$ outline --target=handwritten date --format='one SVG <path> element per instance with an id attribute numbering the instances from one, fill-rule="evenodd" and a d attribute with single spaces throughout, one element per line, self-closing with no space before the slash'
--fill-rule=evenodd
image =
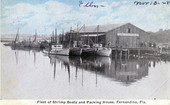
<path id="1" fill-rule="evenodd" d="M 134 4 L 137 5 L 170 5 L 170 1 L 164 1 L 160 2 L 156 1 L 144 1 L 146 2 L 140 1 L 134 1 Z"/>

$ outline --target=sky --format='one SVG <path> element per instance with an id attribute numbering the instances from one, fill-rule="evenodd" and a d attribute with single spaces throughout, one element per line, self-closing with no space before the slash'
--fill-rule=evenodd
<path id="1" fill-rule="evenodd" d="M 67 32 L 71 29 L 69 28 L 76 29 L 78 25 L 78 27 L 82 27 L 85 23 L 86 26 L 91 25 L 101 25 L 105 24 L 124 23 L 130 23 L 146 31 L 151 31 L 155 32 L 160 30 L 158 29 L 170 29 L 170 4 L 162 4 L 162 2 L 166 2 L 166 0 L 158 0 L 159 5 L 135 5 L 135 1 L 141 2 L 144 1 L 148 1 L 150 4 L 153 0 L 1 0 L 1 13 L 0 20 L 1 30 L 1 34 L 16 34 L 18 27 L 21 34 L 34 34 L 36 29 L 38 34 L 51 34 L 54 29 L 57 28 L 57 32 L 59 35 L 62 31 Z M 98 5 L 98 8 L 94 7 L 84 7 L 89 1 L 89 3 L 93 2 L 92 6 L 93 5 Z M 105 7 L 101 7 L 102 4 Z M 80 1 L 82 3 L 80 6 Z"/>

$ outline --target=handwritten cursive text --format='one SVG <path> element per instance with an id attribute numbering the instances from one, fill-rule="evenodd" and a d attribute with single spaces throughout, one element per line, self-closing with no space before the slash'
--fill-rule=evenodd
<path id="1" fill-rule="evenodd" d="M 90 2 L 82 3 L 84 2 L 80 0 L 79 3 L 79 7 L 90 7 L 94 8 L 105 7 L 104 5 L 100 5 L 93 3 L 95 2 Z"/>
<path id="2" fill-rule="evenodd" d="M 157 1 L 134 1 L 134 4 L 137 5 L 170 5 L 170 1 L 161 1 L 163 2 Z"/>

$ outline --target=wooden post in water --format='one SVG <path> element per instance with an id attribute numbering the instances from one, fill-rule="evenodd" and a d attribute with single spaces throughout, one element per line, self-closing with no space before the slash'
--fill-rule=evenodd
<path id="1" fill-rule="evenodd" d="M 97 86 L 97 70 L 96 72 L 96 88 Z"/>
<path id="2" fill-rule="evenodd" d="M 140 49 L 138 49 L 138 59 L 140 59 Z"/>
<path id="3" fill-rule="evenodd" d="M 115 70 L 117 70 L 117 48 L 115 51 L 116 54 L 115 55 Z"/>
<path id="4" fill-rule="evenodd" d="M 120 59 L 122 59 L 122 47 L 120 50 Z"/>
<path id="5" fill-rule="evenodd" d="M 125 59 L 127 59 L 128 54 L 128 50 L 126 48 L 125 53 Z"/>
<path id="6" fill-rule="evenodd" d="M 118 51 L 116 47 L 115 52 L 115 59 L 117 59 L 117 53 Z"/>
<path id="7" fill-rule="evenodd" d="M 128 58 L 126 59 L 129 59 L 129 56 L 130 52 L 131 51 L 127 50 L 127 54 Z"/>

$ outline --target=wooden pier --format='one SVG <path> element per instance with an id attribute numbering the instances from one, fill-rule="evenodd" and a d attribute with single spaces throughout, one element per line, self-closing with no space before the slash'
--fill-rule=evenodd
<path id="1" fill-rule="evenodd" d="M 153 55 L 158 53 L 158 49 L 148 48 L 112 48 L 112 56 L 116 58 L 125 59 L 123 58 L 128 59 L 129 59 L 130 56 L 136 57 L 140 58 L 140 57 L 145 55 L 148 54 L 153 54 L 151 55 L 155 56 Z"/>

